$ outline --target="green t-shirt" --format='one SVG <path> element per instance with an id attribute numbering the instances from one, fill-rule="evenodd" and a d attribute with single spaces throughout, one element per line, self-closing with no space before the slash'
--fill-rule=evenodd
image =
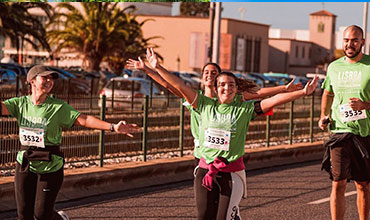
<path id="1" fill-rule="evenodd" d="M 363 114 L 358 111 L 345 111 L 349 108 L 343 104 L 348 104 L 350 98 L 358 98 L 363 101 L 370 101 L 370 56 L 364 55 L 361 61 L 352 64 L 345 62 L 344 57 L 342 57 L 331 63 L 328 67 L 327 75 L 322 87 L 323 89 L 334 93 L 334 97 L 331 109 L 331 114 L 332 122 L 329 129 L 334 133 L 340 133 L 347 132 L 362 136 L 366 136 L 370 135 L 370 117 L 369 110 L 365 110 L 366 118 L 352 121 L 348 121 L 344 118 L 349 116 L 347 115 Z"/>
<path id="2" fill-rule="evenodd" d="M 216 157 L 221 157 L 225 158 L 230 162 L 232 162 L 244 155 L 245 143 L 249 122 L 255 118 L 254 105 L 254 101 L 250 101 L 246 102 L 242 101 L 239 95 L 235 96 L 233 102 L 229 104 L 221 104 L 216 100 L 211 99 L 199 94 L 197 106 L 197 110 L 200 112 L 201 122 L 199 132 L 199 139 L 200 145 L 199 152 L 199 156 L 204 158 L 208 164 L 209 163 L 213 162 Z"/>
<path id="3" fill-rule="evenodd" d="M 18 97 L 9 99 L 4 102 L 11 116 L 17 118 L 18 125 L 20 129 L 25 128 L 40 129 L 44 131 L 44 145 L 60 145 L 62 138 L 62 128 L 64 127 L 71 128 L 78 117 L 80 113 L 74 109 L 64 101 L 54 98 L 48 96 L 44 103 L 37 105 L 32 104 L 29 96 Z M 30 161 L 30 171 L 37 173 L 48 173 L 58 171 L 63 165 L 63 158 L 56 155 L 52 155 L 52 161 Z M 19 151 L 17 155 L 17 160 L 21 165 L 24 151 Z"/>

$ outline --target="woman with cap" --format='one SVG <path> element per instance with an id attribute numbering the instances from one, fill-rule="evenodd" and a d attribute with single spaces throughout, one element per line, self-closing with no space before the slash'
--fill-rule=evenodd
<path id="1" fill-rule="evenodd" d="M 17 161 L 15 173 L 15 188 L 18 218 L 22 220 L 31 220 L 35 219 L 42 220 L 64 220 L 69 218 L 63 211 L 57 212 L 53 209 L 57 195 L 62 185 L 64 174 L 63 170 L 64 160 L 63 154 L 60 150 L 60 145 L 62 138 L 62 128 L 69 128 L 75 125 L 94 129 L 98 129 L 121 133 L 133 137 L 130 133 L 139 129 L 136 124 L 126 124 L 125 120 L 115 124 L 106 122 L 91 116 L 82 114 L 74 109 L 64 101 L 48 96 L 54 85 L 54 79 L 58 79 L 58 73 L 50 70 L 46 67 L 41 65 L 35 65 L 29 71 L 27 75 L 27 81 L 30 85 L 31 91 L 31 95 L 12 98 L 1 102 L 0 114 L 17 118 L 19 129 L 19 136 L 21 148 L 17 155 Z"/>
<path id="2" fill-rule="evenodd" d="M 244 101 L 238 93 L 248 91 L 246 92 L 255 93 L 255 85 L 251 84 L 241 86 L 237 77 L 232 72 L 222 72 L 217 75 L 214 83 L 217 99 L 212 99 L 196 92 L 177 77 L 167 72 L 158 62 L 158 60 L 153 50 L 147 50 L 147 58 L 152 68 L 160 74 L 162 78 L 178 90 L 200 115 L 201 122 L 199 130 L 199 136 L 200 148 L 198 152 L 200 157 L 199 166 L 195 173 L 195 182 L 194 186 L 196 203 L 198 214 L 198 219 L 215 219 L 219 220 L 232 219 L 240 219 L 239 207 L 239 203 L 245 190 L 245 181 L 240 177 L 246 174 L 243 159 L 246 135 L 250 121 L 257 116 L 265 113 L 275 106 L 289 102 L 312 93 L 317 85 L 318 77 L 315 77 L 313 81 L 306 84 L 305 88 L 297 91 L 279 94 L 261 101 Z M 215 191 L 219 193 L 219 197 L 209 197 L 208 192 Z M 212 205 L 216 202 L 218 204 L 216 208 Z"/>

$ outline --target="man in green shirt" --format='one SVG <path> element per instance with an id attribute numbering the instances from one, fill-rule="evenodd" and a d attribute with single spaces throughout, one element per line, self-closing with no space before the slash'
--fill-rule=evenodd
<path id="1" fill-rule="evenodd" d="M 324 92 L 322 96 L 321 109 L 321 117 L 319 121 L 319 126 L 323 131 L 328 125 L 330 121 L 330 129 L 333 134 L 329 141 L 326 143 L 327 149 L 327 155 L 323 161 L 323 168 L 329 172 L 332 180 L 332 188 L 330 200 L 331 215 L 333 220 L 342 220 L 345 212 L 345 192 L 347 181 L 354 180 L 357 190 L 357 202 L 359 219 L 364 220 L 369 220 L 370 198 L 370 191 L 369 187 L 370 175 L 370 162 L 369 158 L 370 146 L 370 119 L 369 115 L 370 103 L 370 91 L 369 87 L 370 79 L 370 56 L 363 54 L 362 47 L 366 44 L 363 35 L 363 30 L 359 27 L 354 25 L 346 28 L 343 34 L 343 48 L 345 56 L 334 61 L 329 65 L 326 78 L 323 84 Z"/>

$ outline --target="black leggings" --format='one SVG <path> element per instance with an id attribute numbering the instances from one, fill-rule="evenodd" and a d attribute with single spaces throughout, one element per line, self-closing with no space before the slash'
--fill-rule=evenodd
<path id="1" fill-rule="evenodd" d="M 57 195 L 61 187 L 63 180 L 64 175 L 63 168 L 57 171 L 52 173 L 40 174 L 33 173 L 28 170 L 21 171 L 21 166 L 18 162 L 16 166 L 15 179 L 15 187 L 17 208 L 18 216 L 19 220 L 62 220 L 58 213 L 54 210 L 54 206 L 56 199 Z"/>
<path id="2" fill-rule="evenodd" d="M 198 220 L 225 220 L 227 213 L 231 194 L 232 190 L 232 182 L 230 173 L 225 173 L 219 172 L 216 176 L 215 181 L 213 181 L 213 187 L 212 191 L 208 191 L 205 187 L 202 186 L 202 180 L 205 175 L 208 171 L 207 169 L 199 168 L 195 172 L 194 186 L 196 203 L 198 214 Z"/>

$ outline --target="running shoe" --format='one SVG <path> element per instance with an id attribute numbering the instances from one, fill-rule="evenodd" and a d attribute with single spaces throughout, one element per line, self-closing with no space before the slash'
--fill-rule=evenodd
<path id="1" fill-rule="evenodd" d="M 61 211 L 56 212 L 61 216 L 63 220 L 70 220 L 70 219 L 66 213 L 67 212 Z"/>

